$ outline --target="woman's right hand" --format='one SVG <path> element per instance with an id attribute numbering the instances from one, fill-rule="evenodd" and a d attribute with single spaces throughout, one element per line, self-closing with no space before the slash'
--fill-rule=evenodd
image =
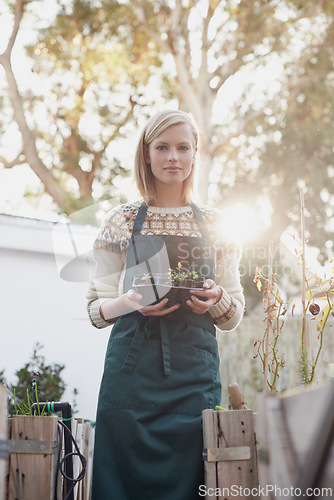
<path id="1" fill-rule="evenodd" d="M 119 317 L 125 314 L 131 313 L 135 309 L 145 316 L 164 316 L 174 311 L 179 308 L 180 304 L 176 304 L 170 307 L 165 307 L 168 302 L 168 299 L 164 299 L 156 305 L 143 306 L 140 302 L 142 296 L 133 290 L 129 290 L 129 291 L 116 298 L 109 299 L 102 303 L 100 307 L 100 314 L 105 321 L 114 322 Z"/>
<path id="2" fill-rule="evenodd" d="M 129 290 L 128 292 L 124 294 L 126 300 L 129 306 L 138 311 L 144 316 L 164 316 L 176 310 L 180 307 L 179 303 L 167 308 L 165 307 L 168 303 L 168 299 L 166 298 L 162 300 L 158 303 L 153 305 L 144 306 L 139 302 L 142 298 L 142 296 L 133 290 Z"/>

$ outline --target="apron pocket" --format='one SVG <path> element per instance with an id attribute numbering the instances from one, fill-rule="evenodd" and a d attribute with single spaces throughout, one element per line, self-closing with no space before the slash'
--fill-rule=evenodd
<path id="1" fill-rule="evenodd" d="M 201 415 L 202 410 L 211 407 L 219 403 L 220 384 L 219 379 L 219 357 L 209 352 L 192 346 L 171 342 L 169 343 L 170 355 L 171 375 L 164 375 L 161 340 L 144 338 L 137 361 L 132 373 L 123 373 L 122 367 L 129 351 L 132 339 L 124 338 L 122 339 L 112 339 L 108 347 L 100 393 L 99 406 L 105 406 L 111 409 L 126 409 L 139 410 L 196 416 Z"/>

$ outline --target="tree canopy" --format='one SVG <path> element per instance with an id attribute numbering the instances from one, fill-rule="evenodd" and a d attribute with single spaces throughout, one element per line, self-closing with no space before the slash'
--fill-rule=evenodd
<path id="1" fill-rule="evenodd" d="M 262 234 L 262 241 L 278 240 L 283 230 L 298 217 L 300 186 L 305 189 L 310 241 L 322 249 L 322 256 L 331 248 L 334 200 L 333 185 L 334 168 L 333 147 L 333 31 L 334 6 L 331 0 L 198 0 L 161 0 L 113 1 L 73 0 L 59 4 L 59 12 L 48 26 L 38 29 L 36 42 L 27 46 L 27 54 L 42 84 L 38 93 L 21 95 L 11 66 L 11 54 L 17 34 L 31 6 L 41 4 L 39 0 L 28 2 L 16 0 L 13 33 L 0 59 L 6 73 L 8 89 L 6 104 L 11 107 L 22 136 L 22 150 L 18 149 L 16 161 L 2 159 L 2 165 L 9 167 L 26 161 L 39 177 L 60 210 L 69 213 L 116 193 L 115 178 L 129 174 L 113 148 L 118 139 L 135 133 L 138 125 L 158 107 L 178 106 L 193 115 L 200 128 L 202 137 L 201 153 L 202 175 L 200 184 L 202 201 L 223 207 L 239 199 L 259 209 L 264 199 L 271 208 L 272 226 Z"/>

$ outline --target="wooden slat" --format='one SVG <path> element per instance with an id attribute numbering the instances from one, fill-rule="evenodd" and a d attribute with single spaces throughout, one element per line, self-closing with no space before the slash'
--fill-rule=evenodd
<path id="1" fill-rule="evenodd" d="M 94 447 L 94 429 L 90 422 L 86 422 L 82 419 L 75 419 L 73 422 L 73 432 L 81 454 L 86 458 L 86 472 L 83 480 L 78 483 L 76 487 L 74 496 L 75 500 L 91 500 L 92 478 L 93 455 Z M 78 476 L 82 468 L 81 462 L 79 458 L 75 456 L 74 463 L 74 477 Z"/>
<path id="2" fill-rule="evenodd" d="M 217 433 L 218 429 L 217 418 L 217 412 L 211 409 L 207 409 L 202 412 L 203 424 L 203 445 L 204 449 L 213 448 L 218 448 L 218 437 Z M 217 487 L 216 464 L 211 462 L 204 461 L 205 484 L 207 489 Z M 217 499 L 216 495 L 209 496 L 205 496 L 207 500 L 212 499 Z"/>
<path id="3" fill-rule="evenodd" d="M 295 484 L 296 472 L 299 466 L 298 461 L 298 456 L 295 451 L 291 437 L 290 430 L 287 424 L 287 419 L 280 398 L 274 397 L 265 397 L 264 401 L 266 408 L 268 436 L 267 446 L 270 451 L 270 470 L 271 484 L 283 489 L 287 484 L 290 487 Z"/>
<path id="4" fill-rule="evenodd" d="M 299 471 L 299 467 L 303 464 L 307 454 L 310 450 L 313 437 L 318 431 L 324 414 L 328 407 L 329 397 L 331 393 L 331 387 L 327 384 L 319 387 L 304 388 L 303 390 L 298 390 L 285 394 L 280 398 L 286 421 L 286 427 L 288 430 L 291 449 L 295 450 L 296 457 L 296 466 L 292 475 L 292 479 L 295 483 Z M 323 478 L 322 486 L 328 486 L 334 489 L 334 442 L 331 451 L 331 455 L 327 461 L 326 470 L 327 479 Z M 281 479 L 283 485 L 284 478 Z"/>
<path id="5" fill-rule="evenodd" d="M 317 432 L 327 407 L 330 390 L 330 385 L 314 388 L 301 388 L 283 394 L 279 396 L 269 395 L 258 397 L 258 410 L 256 432 L 260 447 L 258 467 L 261 488 L 267 485 L 275 485 L 277 489 L 276 499 L 283 498 L 279 496 L 279 492 L 286 488 L 288 489 L 295 485 L 301 468 L 308 453 L 312 453 L 311 444 L 314 436 Z M 330 487 L 334 491 L 334 443 L 327 461 L 320 487 Z M 263 454 L 267 455 L 267 463 L 260 459 Z"/>
<path id="6" fill-rule="evenodd" d="M 265 401 L 265 396 L 262 395 L 258 397 L 257 403 L 258 413 L 254 417 L 254 424 L 258 449 L 258 459 L 257 463 L 258 467 L 259 484 L 262 486 L 273 484 L 270 474 L 269 453 L 267 415 Z M 268 500 L 274 500 L 274 495 L 270 490 L 267 496 L 260 496 Z"/>
<path id="7" fill-rule="evenodd" d="M 254 427 L 253 412 L 249 410 L 227 411 L 219 411 L 218 413 L 212 410 L 205 410 L 203 413 L 203 425 L 204 447 L 205 449 L 217 448 L 221 449 L 230 448 L 249 447 L 250 451 L 250 460 L 239 460 L 210 462 L 204 461 L 206 491 L 210 490 L 210 494 L 206 498 L 222 498 L 226 499 L 245 498 L 241 489 L 250 488 L 258 488 L 257 460 Z M 218 496 L 212 495 L 215 490 Z"/>
<path id="8" fill-rule="evenodd" d="M 7 440 L 8 438 L 7 429 L 8 431 L 7 414 L 7 392 L 4 386 L 0 384 L 0 440 Z M 7 477 L 8 461 L 6 458 L 0 458 L 0 500 L 5 500 L 6 488 Z"/>
<path id="9" fill-rule="evenodd" d="M 9 486 L 9 495 L 8 500 L 28 500 L 37 499 L 50 500 L 54 498 L 55 475 L 56 469 L 57 451 L 52 455 L 18 454 L 13 453 L 10 457 Z M 12 439 L 25 439 L 47 441 L 57 441 L 57 417 L 23 416 L 14 416 L 12 420 Z"/>
<path id="10" fill-rule="evenodd" d="M 83 495 L 82 500 L 91 500 L 92 490 L 92 479 L 93 463 L 94 445 L 94 441 L 95 431 L 90 422 L 84 422 L 84 428 L 83 453 L 87 461 L 86 474 L 83 480 Z"/>
<path id="11" fill-rule="evenodd" d="M 239 488 L 236 492 L 236 486 L 250 489 L 258 487 L 256 448 L 253 418 L 253 412 L 250 410 L 241 410 L 237 411 L 222 411 L 218 413 L 219 436 L 218 440 L 219 448 L 246 446 L 250 448 L 250 460 L 240 460 L 217 463 L 218 483 L 217 487 L 221 490 L 224 499 L 231 499 L 244 498 L 245 495 L 238 495 Z"/>

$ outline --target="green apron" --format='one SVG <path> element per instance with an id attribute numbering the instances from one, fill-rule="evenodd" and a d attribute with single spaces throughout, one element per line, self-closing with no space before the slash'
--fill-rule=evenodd
<path id="1" fill-rule="evenodd" d="M 135 311 L 119 318 L 112 329 L 107 349 L 97 411 L 93 477 L 93 500 L 193 500 L 199 497 L 199 485 L 204 484 L 201 415 L 203 409 L 213 408 L 220 403 L 221 391 L 219 371 L 219 359 L 214 325 L 209 312 L 199 315 L 182 307 L 163 317 L 146 317 Z M 214 279 L 214 265 L 205 222 L 197 205 L 191 205 L 204 238 L 195 237 L 140 235 L 148 205 L 142 204 L 136 218 L 127 256 L 124 291 L 131 289 L 133 277 L 141 263 L 150 261 L 154 255 L 161 255 L 161 249 L 167 250 L 170 264 L 173 269 L 179 261 L 185 262 L 185 254 L 188 265 L 204 274 L 208 278 Z"/>

